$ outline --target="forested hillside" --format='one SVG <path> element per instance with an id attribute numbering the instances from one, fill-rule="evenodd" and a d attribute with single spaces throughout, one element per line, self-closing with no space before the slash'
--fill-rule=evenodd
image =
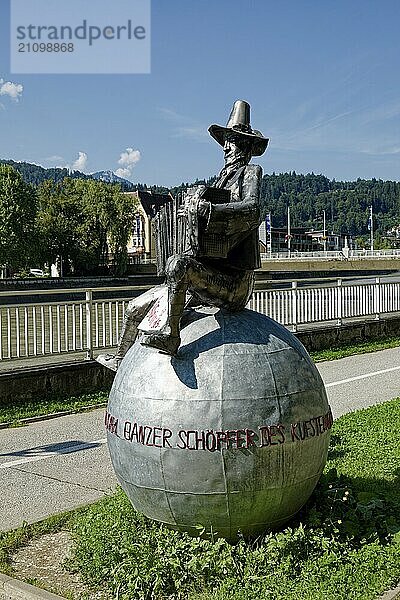
<path id="1" fill-rule="evenodd" d="M 373 208 L 375 234 L 379 237 L 385 235 L 388 230 L 400 224 L 400 183 L 395 181 L 369 180 L 359 179 L 353 182 L 342 182 L 329 179 L 322 175 L 309 174 L 304 175 L 293 173 L 263 175 L 261 195 L 264 211 L 271 213 L 272 227 L 287 227 L 287 209 L 290 205 L 292 227 L 306 227 L 312 229 L 321 229 L 323 222 L 323 211 L 325 211 L 327 230 L 349 234 L 355 237 L 368 236 L 368 222 L 371 204 Z M 198 184 L 215 185 L 216 177 L 205 180 L 198 180 L 193 184 L 184 183 L 170 190 L 173 194 L 184 191 L 188 186 Z M 155 191 L 161 191 L 161 187 Z"/>
<path id="2" fill-rule="evenodd" d="M 25 183 L 31 184 L 35 186 L 47 180 L 51 180 L 57 183 L 61 182 L 66 177 L 74 179 L 90 179 L 90 176 L 75 170 L 71 172 L 66 168 L 51 168 L 47 169 L 38 165 L 24 162 L 16 162 L 12 160 L 6 160 L 0 159 L 0 163 L 11 165 L 14 169 L 20 173 Z"/>
<path id="3" fill-rule="evenodd" d="M 392 181 L 373 180 L 365 180 L 359 179 L 353 182 L 342 182 L 329 179 L 322 175 L 300 175 L 294 173 L 265 175 L 262 184 L 262 196 L 267 210 L 271 213 L 273 227 L 285 227 L 287 222 L 287 206 L 291 208 L 291 226 L 303 226 L 311 228 L 321 228 L 323 210 L 326 214 L 327 228 L 356 236 L 368 234 L 368 228 L 369 206 L 373 207 L 375 231 L 383 235 L 391 228 L 400 224 L 400 183 Z"/>
<path id="4" fill-rule="evenodd" d="M 16 162 L 12 160 L 8 160 L 0 159 L 0 164 L 7 164 L 11 166 L 20 173 L 25 183 L 31 184 L 37 186 L 47 180 L 50 180 L 56 183 L 60 183 L 67 177 L 71 179 L 78 179 L 91 180 L 89 179 L 101 180 L 100 173 L 89 175 L 76 170 L 72 171 L 66 168 L 45 168 L 41 166 L 25 162 Z M 111 181 L 111 183 L 120 183 L 122 191 L 131 191 L 134 185 L 122 179 L 115 176 L 115 180 Z"/>
<path id="5" fill-rule="evenodd" d="M 264 175 L 262 186 L 262 199 L 266 211 L 271 213 L 272 227 L 287 227 L 287 209 L 290 205 L 292 226 L 321 229 L 323 211 L 325 211 L 327 229 L 356 236 L 367 236 L 368 231 L 369 208 L 372 204 L 374 217 L 374 228 L 377 235 L 385 235 L 387 231 L 400 224 L 400 182 L 373 179 L 369 180 L 358 179 L 352 182 L 343 182 L 329 179 L 323 175 L 308 174 L 304 175 L 293 173 Z M 0 163 L 9 164 L 22 175 L 24 182 L 37 186 L 48 179 L 58 184 L 66 178 L 91 180 L 91 176 L 78 171 L 70 172 L 66 169 L 56 168 L 48 169 L 28 163 L 21 163 L 10 160 L 0 160 Z M 171 189 L 172 194 L 180 192 L 189 186 L 204 183 L 212 186 L 215 182 L 215 177 L 205 180 L 197 180 L 193 183 L 184 183 Z M 159 192 L 167 191 L 167 188 L 136 183 L 133 189 L 147 189 Z M 129 190 L 122 185 L 123 192 Z"/>

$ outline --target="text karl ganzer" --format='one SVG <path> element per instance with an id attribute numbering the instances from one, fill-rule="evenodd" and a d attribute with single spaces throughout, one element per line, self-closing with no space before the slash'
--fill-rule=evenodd
<path id="1" fill-rule="evenodd" d="M 184 429 L 174 432 L 168 428 L 144 425 L 128 420 L 123 421 L 106 411 L 105 416 L 105 427 L 110 433 L 131 443 L 135 443 L 150 447 L 163 448 L 177 448 L 183 450 L 204 450 L 212 452 L 225 449 L 247 449 L 253 447 L 264 447 L 280 445 L 286 442 L 300 442 L 320 435 L 332 427 L 333 421 L 331 409 L 325 414 L 307 420 L 294 423 L 287 427 L 281 424 L 273 425 L 263 425 L 258 427 L 257 432 L 249 428 L 216 431 L 212 430 L 188 430 Z"/>

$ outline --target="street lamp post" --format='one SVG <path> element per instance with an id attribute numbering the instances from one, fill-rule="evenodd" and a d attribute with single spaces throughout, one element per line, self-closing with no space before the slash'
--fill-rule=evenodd
<path id="1" fill-rule="evenodd" d="M 271 213 L 268 213 L 266 219 L 266 223 L 267 243 L 267 249 L 269 244 L 269 257 L 271 260 L 272 256 L 272 228 L 271 217 Z"/>
<path id="2" fill-rule="evenodd" d="M 370 243 L 371 255 L 374 251 L 374 239 L 373 220 L 373 208 L 371 204 L 370 209 L 369 225 L 370 233 Z"/>
<path id="3" fill-rule="evenodd" d="M 288 254 L 288 258 L 291 258 L 291 232 L 290 213 L 290 208 L 288 205 L 287 214 L 287 234 Z"/>
<path id="4" fill-rule="evenodd" d="M 323 242 L 324 254 L 326 257 L 327 247 L 326 226 L 326 212 L 327 211 L 323 210 Z"/>

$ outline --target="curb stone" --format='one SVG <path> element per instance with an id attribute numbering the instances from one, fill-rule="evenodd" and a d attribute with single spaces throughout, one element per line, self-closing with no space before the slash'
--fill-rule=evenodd
<path id="1" fill-rule="evenodd" d="M 0 600 L 66 600 L 60 596 L 59 596 L 40 588 L 31 585 L 0 573 Z"/>
<path id="2" fill-rule="evenodd" d="M 398 587 L 389 590 L 382 595 L 378 600 L 395 600 L 400 599 L 400 585 L 396 586 Z"/>
<path id="3" fill-rule="evenodd" d="M 63 597 L 34 586 L 0 573 L 0 600 L 65 600 Z M 390 590 L 381 595 L 378 600 L 396 600 L 400 598 L 400 585 Z"/>
<path id="4" fill-rule="evenodd" d="M 16 419 L 15 421 L 0 423 L 0 429 L 4 429 L 12 427 L 16 423 L 23 425 L 36 422 L 48 420 L 56 418 L 73 414 L 77 414 L 85 412 L 99 408 L 103 408 L 107 407 L 107 403 L 102 403 L 100 404 L 90 405 L 83 407 L 80 409 L 74 409 L 52 413 L 45 415 L 39 415 L 39 416 L 20 419 Z"/>

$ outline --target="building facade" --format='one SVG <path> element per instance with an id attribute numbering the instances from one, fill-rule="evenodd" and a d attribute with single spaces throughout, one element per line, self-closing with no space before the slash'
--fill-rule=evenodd
<path id="1" fill-rule="evenodd" d="M 270 232 L 266 231 L 265 222 L 260 227 L 260 234 L 261 252 L 266 253 L 270 252 L 288 254 L 290 248 L 290 252 L 311 252 L 332 251 L 342 251 L 344 247 L 353 248 L 353 243 L 351 236 L 330 232 L 324 232 L 320 230 L 310 230 L 300 227 L 293 227 L 290 231 L 290 238 L 286 228 L 271 228 Z"/>

